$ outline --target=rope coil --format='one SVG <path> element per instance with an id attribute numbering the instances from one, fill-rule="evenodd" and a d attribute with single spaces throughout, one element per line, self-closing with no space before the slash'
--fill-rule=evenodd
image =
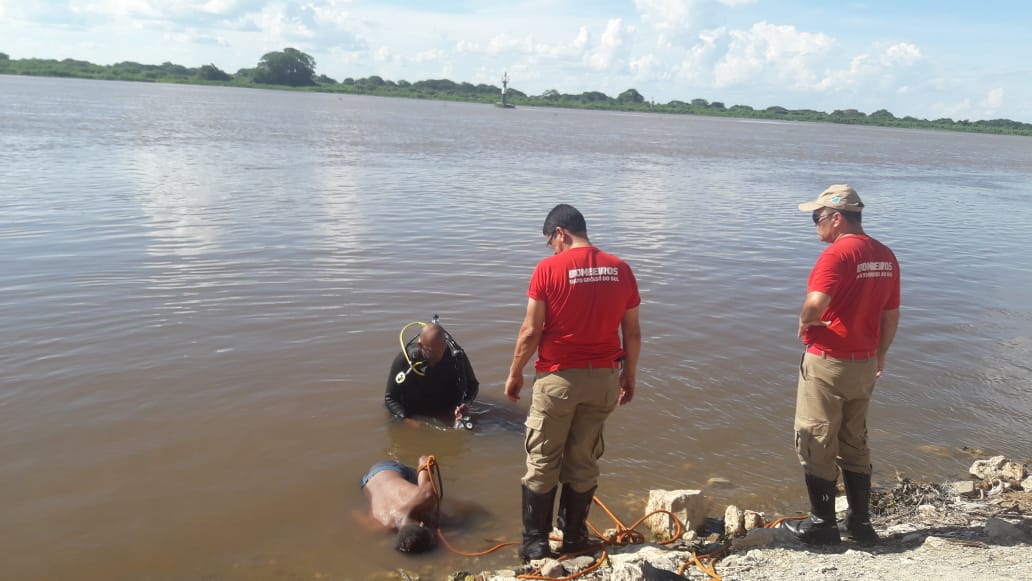
<path id="1" fill-rule="evenodd" d="M 635 529 L 652 515 L 665 514 L 676 524 L 676 533 L 669 539 L 655 544 L 664 545 L 679 541 L 686 527 L 672 512 L 661 509 L 653 511 L 643 516 L 628 527 L 611 511 L 599 497 L 594 496 L 593 501 L 616 523 L 616 532 L 607 537 L 589 522 L 585 523 L 600 540 L 598 545 L 577 553 L 561 555 L 557 560 L 561 562 L 602 548 L 602 552 L 592 565 L 564 577 L 542 576 L 540 567 L 531 573 L 517 575 L 516 579 L 523 579 L 545 581 L 571 581 L 594 571 L 610 560 L 606 546 L 623 546 L 635 544 L 644 544 L 645 535 Z M 457 555 L 467 557 L 477 557 L 487 555 L 505 547 L 519 545 L 520 541 L 511 541 L 503 542 L 483 551 L 469 552 L 458 549 L 449 542 L 441 529 L 439 516 L 444 495 L 439 465 L 433 455 L 428 455 L 426 461 L 418 467 L 417 473 L 426 470 L 431 475 L 431 484 L 438 499 L 437 508 L 437 537 L 448 550 Z M 719 550 L 701 555 L 691 552 L 692 559 L 681 566 L 677 574 L 682 575 L 686 569 L 694 564 L 714 581 L 720 581 L 720 576 L 716 573 L 714 565 L 727 549 L 729 545 L 724 545 Z M 549 537 L 553 541 L 559 541 L 559 538 Z"/>

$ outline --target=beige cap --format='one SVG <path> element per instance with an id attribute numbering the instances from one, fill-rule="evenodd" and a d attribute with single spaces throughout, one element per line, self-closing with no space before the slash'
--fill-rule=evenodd
<path id="1" fill-rule="evenodd" d="M 798 206 L 801 211 L 807 212 L 811 212 L 821 208 L 828 208 L 842 211 L 857 212 L 861 212 L 864 206 L 857 193 L 851 186 L 844 184 L 830 185 L 824 192 L 819 195 L 815 201 L 803 203 Z"/>

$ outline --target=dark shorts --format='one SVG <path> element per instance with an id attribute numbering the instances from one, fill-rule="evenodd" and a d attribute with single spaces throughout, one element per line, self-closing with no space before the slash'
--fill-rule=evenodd
<path id="1" fill-rule="evenodd" d="M 418 474 L 416 470 L 397 461 L 393 460 L 388 460 L 379 462 L 371 467 L 368 473 L 362 477 L 360 484 L 360 489 L 364 488 L 370 479 L 377 473 L 387 470 L 391 470 L 399 473 L 406 480 L 414 484 L 418 484 Z"/>

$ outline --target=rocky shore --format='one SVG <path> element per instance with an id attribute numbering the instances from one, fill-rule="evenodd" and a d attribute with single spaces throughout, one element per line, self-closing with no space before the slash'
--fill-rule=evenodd
<path id="1" fill-rule="evenodd" d="M 840 580 L 898 579 L 947 581 L 977 579 L 1025 581 L 1032 579 L 1032 478 L 1028 471 L 1028 458 L 1019 463 L 1000 456 L 977 461 L 971 466 L 969 479 L 943 484 L 920 483 L 898 475 L 895 486 L 872 492 L 872 521 L 882 540 L 874 547 L 866 548 L 844 539 L 842 545 L 820 548 L 801 544 L 785 530 L 770 526 L 778 516 L 727 506 L 721 519 L 705 515 L 710 507 L 700 491 L 651 491 L 647 512 L 666 509 L 679 518 L 687 531 L 674 541 L 669 541 L 673 524 L 665 514 L 655 514 L 638 527 L 645 537 L 625 546 L 609 545 L 603 562 L 588 555 L 560 561 L 550 559 L 508 569 L 476 573 L 456 572 L 446 577 L 451 581 L 515 581 L 520 576 L 561 579 L 573 576 L 589 581 L 653 581 L 677 579 L 723 579 L 727 581 L 770 581 L 790 578 Z M 613 542 L 620 542 L 622 531 L 610 530 L 604 533 Z M 840 495 L 837 505 L 841 519 L 847 505 Z M 693 555 L 701 557 L 701 564 L 693 564 Z M 714 554 L 712 562 L 704 556 Z"/>

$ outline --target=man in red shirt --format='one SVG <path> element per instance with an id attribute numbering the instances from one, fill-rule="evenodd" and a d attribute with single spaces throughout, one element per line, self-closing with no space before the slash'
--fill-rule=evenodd
<path id="1" fill-rule="evenodd" d="M 524 383 L 523 369 L 537 351 L 532 402 L 526 422 L 527 469 L 522 481 L 523 543 L 518 554 L 525 561 L 553 556 L 547 540 L 552 529 L 553 505 L 559 482 L 563 483 L 557 518 L 558 527 L 563 531 L 562 553 L 576 553 L 590 549 L 586 521 L 599 476 L 598 460 L 604 451 L 603 424 L 617 405 L 630 402 L 634 394 L 636 370 L 642 342 L 638 310 L 640 298 L 633 272 L 624 261 L 591 245 L 583 215 L 571 205 L 561 204 L 552 209 L 542 226 L 546 243 L 555 255 L 539 262 L 529 283 L 527 311 L 518 335 L 504 394 L 516 403 Z"/>
<path id="2" fill-rule="evenodd" d="M 861 223 L 862 202 L 852 186 L 832 184 L 813 201 L 798 205 L 801 211 L 811 212 L 819 238 L 830 245 L 820 256 L 810 274 L 797 332 L 806 346 L 800 366 L 795 421 L 795 447 L 804 471 L 811 507 L 811 517 L 786 524 L 803 541 L 812 544 L 838 544 L 841 539 L 834 506 L 838 473 L 842 473 L 850 509 L 841 530 L 862 545 L 873 545 L 879 539 L 870 522 L 869 506 L 872 468 L 867 440 L 866 416 L 875 383 L 884 371 L 886 354 L 896 334 L 899 317 L 900 293 L 899 263 L 890 249 L 864 233 Z"/>

